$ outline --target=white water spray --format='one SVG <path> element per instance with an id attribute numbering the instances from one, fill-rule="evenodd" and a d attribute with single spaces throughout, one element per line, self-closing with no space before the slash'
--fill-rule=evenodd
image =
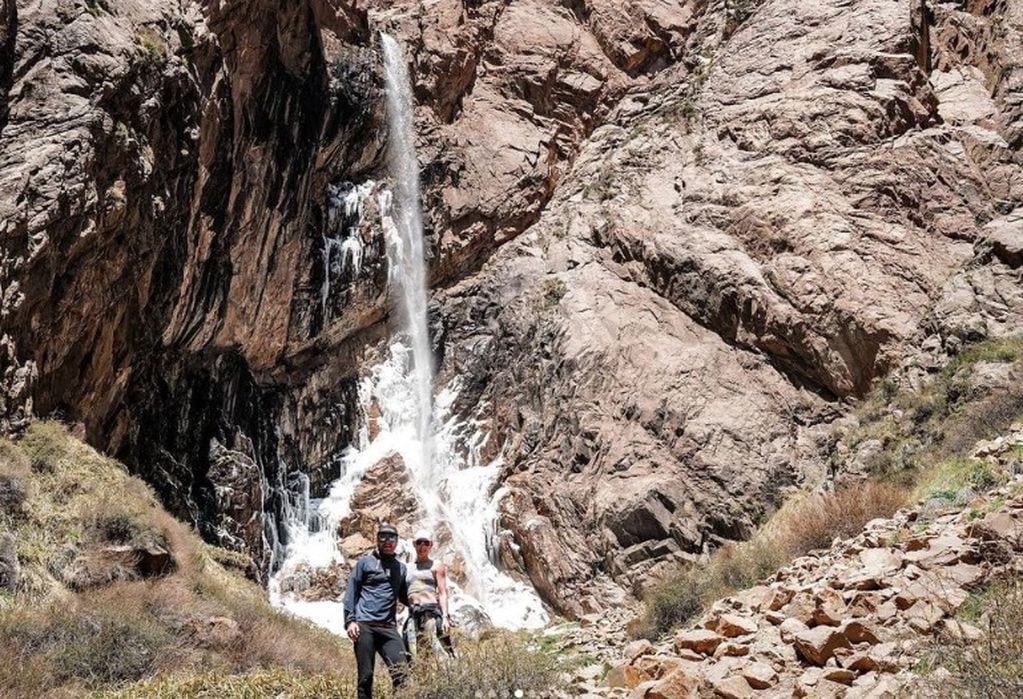
<path id="1" fill-rule="evenodd" d="M 282 579 L 294 591 L 296 573 L 326 567 L 344 560 L 335 542 L 338 523 L 351 512 L 351 497 L 366 471 L 395 452 L 401 456 L 410 476 L 409 483 L 422 510 L 416 525 L 449 530 L 452 539 L 444 545 L 448 554 L 458 554 L 463 564 L 463 585 L 452 582 L 452 606 L 457 620 L 460 610 L 467 618 L 483 615 L 494 624 L 510 628 L 533 628 L 544 625 L 548 618 L 533 588 L 500 571 L 492 561 L 499 494 L 490 494 L 500 469 L 500 459 L 482 464 L 479 454 L 488 438 L 479 419 L 461 420 L 451 415 L 458 382 L 433 399 L 433 370 L 427 318 L 426 272 L 410 86 L 401 50 L 391 37 L 382 34 L 389 130 L 389 167 L 394 189 L 381 189 L 376 195 L 388 256 L 391 285 L 402 326 L 386 357 L 358 386 L 363 422 L 359 442 L 341 455 L 340 473 L 327 498 L 296 509 L 298 516 L 289 521 L 289 540 L 284 563 L 269 585 L 274 603 L 341 634 L 339 601 L 309 602 L 281 588 Z M 356 212 L 348 206 L 361 206 L 370 189 L 354 188 L 355 199 L 344 199 L 348 217 Z M 378 412 L 376 437 L 371 439 L 367 427 L 372 409 Z"/>
<path id="2" fill-rule="evenodd" d="M 414 377 L 418 407 L 417 434 L 424 450 L 422 462 L 428 469 L 431 460 L 429 430 L 432 402 L 433 367 L 428 331 L 426 291 L 427 285 L 419 186 L 419 171 L 416 153 L 411 88 L 403 55 L 396 41 L 387 34 L 380 34 L 383 49 L 389 136 L 389 164 L 394 183 L 394 197 L 381 196 L 379 203 L 389 246 L 391 281 L 400 291 L 399 307 L 412 352 L 410 372 Z"/>

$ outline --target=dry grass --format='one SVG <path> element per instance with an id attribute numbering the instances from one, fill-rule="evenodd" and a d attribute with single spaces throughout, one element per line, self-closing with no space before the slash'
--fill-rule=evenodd
<path id="1" fill-rule="evenodd" d="M 887 483 L 867 482 L 858 486 L 846 488 L 838 492 L 814 496 L 795 503 L 781 518 L 777 518 L 768 525 L 767 535 L 776 539 L 783 551 L 792 556 L 798 556 L 814 549 L 829 547 L 835 538 L 847 538 L 856 535 L 868 521 L 881 517 L 888 517 L 908 503 L 909 495 L 906 489 Z"/>
<path id="2" fill-rule="evenodd" d="M 0 510 L 11 522 L 23 516 L 23 504 L 28 494 L 27 490 L 31 479 L 31 465 L 29 459 L 21 450 L 17 449 L 9 442 L 0 442 Z"/>
<path id="3" fill-rule="evenodd" d="M 97 699 L 248 699 L 286 697 L 290 699 L 351 699 L 356 693 L 354 680 L 350 677 L 326 672 L 315 674 L 303 674 L 278 668 L 268 668 L 241 675 L 214 673 L 205 673 L 193 676 L 162 676 L 134 685 L 98 693 Z M 374 694 L 382 698 L 388 694 L 385 688 L 381 687 Z"/>
<path id="4" fill-rule="evenodd" d="M 117 464 L 72 438 L 59 423 L 38 423 L 17 443 L 0 440 L 0 482 L 24 482 L 24 495 L 0 509 L 0 529 L 15 532 L 23 582 L 15 594 L 0 597 L 0 686 L 4 697 L 75 696 L 157 676 L 154 686 L 172 686 L 166 677 L 199 674 L 198 687 L 260 667 L 263 674 L 253 676 L 253 688 L 279 681 L 285 686 L 308 674 L 309 696 L 326 696 L 318 688 L 344 685 L 355 670 L 350 648 L 334 636 L 271 609 L 260 587 L 219 563 L 218 559 L 236 560 L 239 556 L 215 551 L 163 510 L 148 487 Z M 82 565 L 94 551 L 113 544 L 161 545 L 172 553 L 176 566 L 171 574 L 145 581 L 132 571 L 103 570 L 90 572 L 87 585 L 81 585 Z M 225 638 L 213 638 L 207 630 L 213 617 L 224 618 L 237 625 L 237 633 Z M 244 686 L 243 680 L 225 679 L 226 686 Z M 148 696 L 191 696 L 159 691 Z M 275 696 L 250 692 L 236 696 Z M 215 692 L 194 696 L 231 696 Z"/>
<path id="5" fill-rule="evenodd" d="M 473 699 L 480 696 L 512 696 L 515 690 L 522 690 L 524 697 L 547 696 L 558 687 L 556 661 L 550 656 L 528 650 L 522 639 L 510 634 L 502 633 L 490 639 L 459 644 L 460 656 L 457 660 L 433 658 L 417 662 L 405 687 L 396 692 L 391 689 L 387 673 L 378 659 L 374 693 L 379 699 Z M 164 675 L 98 694 L 105 699 L 148 699 L 170 697 L 177 699 L 246 699 L 260 697 L 287 697 L 291 699 L 349 699 L 355 695 L 355 683 L 351 673 L 306 672 L 274 667 L 257 668 L 245 673 L 203 672 L 190 676 Z"/>
<path id="6" fill-rule="evenodd" d="M 1019 579 L 1003 585 L 983 596 L 983 611 L 979 623 L 987 634 L 980 644 L 946 643 L 936 652 L 953 675 L 952 682 L 945 681 L 941 689 L 945 696 L 964 697 L 985 697 L 993 699 L 1008 699 L 1023 696 L 1023 587 Z"/>
<path id="7" fill-rule="evenodd" d="M 750 541 L 723 546 L 703 565 L 678 569 L 646 591 L 644 597 L 646 612 L 644 619 L 632 629 L 633 636 L 656 637 L 698 615 L 713 601 L 755 584 L 769 576 L 792 559 L 815 549 L 829 547 L 834 539 L 856 535 L 869 520 L 891 515 L 907 502 L 908 491 L 889 484 L 868 483 L 834 493 L 813 495 L 791 502 L 779 511 Z"/>
<path id="8" fill-rule="evenodd" d="M 498 634 L 494 637 L 474 644 L 465 643 L 459 644 L 459 657 L 453 661 L 446 657 L 428 656 L 415 663 L 408 685 L 396 694 L 396 699 L 433 699 L 437 697 L 448 699 L 473 699 L 480 696 L 512 696 L 516 690 L 521 690 L 524 696 L 535 697 L 545 692 L 552 692 L 557 686 L 557 664 L 552 656 L 528 650 L 519 638 L 509 634 Z"/>

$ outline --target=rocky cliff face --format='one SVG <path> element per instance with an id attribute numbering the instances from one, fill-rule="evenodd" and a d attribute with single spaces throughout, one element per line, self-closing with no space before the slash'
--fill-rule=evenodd
<path id="1" fill-rule="evenodd" d="M 650 0 L 367 2 L 341 0 L 229 1 L 194 4 L 48 0 L 36 4 L 5 2 L 0 32 L 0 81 L 6 93 L 0 148 L 0 419 L 10 428 L 32 411 L 82 421 L 90 441 L 115 453 L 155 484 L 175 513 L 196 521 L 205 537 L 251 554 L 266 570 L 287 491 L 307 472 L 316 492 L 357 427 L 354 383 L 387 333 L 386 262 L 372 211 L 344 205 L 353 192 L 380 188 L 385 142 L 375 31 L 386 29 L 400 38 L 412 63 L 434 298 L 432 317 L 442 383 L 460 377 L 463 412 L 485 403 L 493 432 L 488 449 L 505 454 L 502 562 L 531 579 L 549 603 L 571 615 L 597 607 L 592 578 L 632 591 L 654 570 L 746 533 L 792 484 L 823 476 L 827 423 L 875 379 L 922 356 L 954 352 L 963 341 L 1017 330 L 1023 309 L 1020 141 L 1023 137 L 1022 8 L 1014 2 L 940 3 Z M 357 235 L 358 263 L 341 238 Z"/>
<path id="2" fill-rule="evenodd" d="M 380 319 L 381 276 L 371 272 L 360 290 L 341 289 L 324 304 L 318 292 L 330 270 L 314 263 L 323 258 L 329 182 L 370 167 L 379 149 L 374 61 L 357 47 L 369 35 L 365 17 L 350 8 L 304 3 L 215 3 L 181 13 L 177 3 L 51 3 L 18 6 L 2 164 L 5 376 L 13 400 L 4 407 L 7 422 L 20 420 L 26 395 L 32 398 L 37 415 L 57 412 L 84 423 L 90 440 L 121 456 L 156 484 L 174 511 L 197 522 L 205 536 L 265 559 L 262 513 L 279 509 L 279 488 L 305 437 L 279 427 L 299 414 L 302 391 L 320 391 L 309 377 L 311 345 L 333 321 L 352 334 Z M 333 381 L 316 419 L 344 411 L 347 384 Z M 344 427 L 314 437 L 327 451 L 345 440 Z M 307 373 L 298 392 L 283 389 L 297 364 Z"/>

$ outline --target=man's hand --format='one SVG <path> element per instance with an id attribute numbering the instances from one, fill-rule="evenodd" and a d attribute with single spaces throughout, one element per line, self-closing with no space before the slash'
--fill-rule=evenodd
<path id="1" fill-rule="evenodd" d="M 441 630 L 443 635 L 449 635 L 451 627 L 449 619 L 445 614 L 442 618 Z"/>
<path id="2" fill-rule="evenodd" d="M 358 623 L 353 621 L 347 626 L 346 631 L 349 638 L 354 642 L 359 638 L 360 633 L 360 629 Z"/>

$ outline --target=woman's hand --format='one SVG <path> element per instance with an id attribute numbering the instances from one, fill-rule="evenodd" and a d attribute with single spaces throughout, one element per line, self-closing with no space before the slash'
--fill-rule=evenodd
<path id="1" fill-rule="evenodd" d="M 354 642 L 359 638 L 360 633 L 360 629 L 358 623 L 353 621 L 347 626 L 346 631 L 349 638 Z"/>

